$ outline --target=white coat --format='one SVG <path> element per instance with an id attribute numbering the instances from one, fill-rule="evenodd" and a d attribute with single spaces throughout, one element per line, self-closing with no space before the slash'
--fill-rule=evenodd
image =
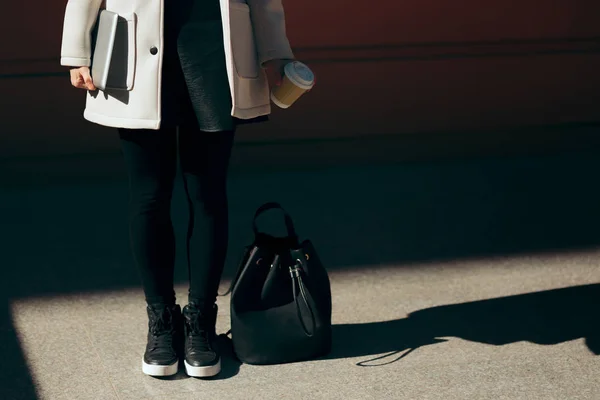
<path id="1" fill-rule="evenodd" d="M 138 129 L 159 129 L 161 121 L 161 74 L 163 54 L 163 20 L 164 0 L 106 0 L 106 9 L 127 17 L 129 41 L 136 50 L 129 52 L 127 66 L 131 79 L 131 91 L 113 90 L 87 92 L 84 119 L 105 126 Z M 248 119 L 269 114 L 271 109 L 268 82 L 262 64 L 273 59 L 294 59 L 285 30 L 285 20 L 281 0 L 220 0 L 226 65 L 232 101 L 232 116 L 242 119 Z M 91 33 L 104 0 L 69 0 L 66 7 L 61 52 L 61 65 L 77 67 L 91 65 Z"/>

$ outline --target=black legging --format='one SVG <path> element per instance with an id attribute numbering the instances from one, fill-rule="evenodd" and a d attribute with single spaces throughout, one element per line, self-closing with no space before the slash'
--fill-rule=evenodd
<path id="1" fill-rule="evenodd" d="M 215 301 L 226 257 L 228 237 L 228 207 L 226 189 L 227 171 L 234 138 L 234 131 L 202 132 L 192 124 L 179 127 L 179 141 L 174 127 L 167 126 L 159 130 L 119 129 L 122 149 L 128 170 L 130 194 L 130 237 L 134 259 L 141 274 L 142 283 L 147 303 L 175 303 L 175 295 L 173 285 L 174 275 L 175 241 L 170 212 L 172 193 L 176 171 L 178 149 L 185 189 L 190 209 L 190 218 L 187 239 L 188 266 L 190 286 L 189 299 L 206 304 Z"/>

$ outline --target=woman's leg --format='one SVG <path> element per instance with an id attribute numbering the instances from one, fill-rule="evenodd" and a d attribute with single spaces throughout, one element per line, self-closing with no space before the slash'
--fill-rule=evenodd
<path id="1" fill-rule="evenodd" d="M 187 238 L 187 249 L 190 287 L 189 292 L 189 301 L 201 306 L 211 307 L 215 302 L 227 252 L 228 240 L 228 225 L 227 174 L 234 138 L 235 131 L 205 132 L 199 131 L 194 123 L 180 127 L 179 138 L 179 151 L 184 184 L 190 208 L 190 220 Z"/>
<path id="2" fill-rule="evenodd" d="M 175 302 L 175 295 L 173 285 L 174 274 L 175 242 L 170 213 L 172 193 L 177 163 L 176 128 L 163 126 L 160 130 L 139 130 L 119 129 L 121 144 L 129 175 L 130 202 L 129 206 L 130 240 L 135 262 L 140 273 L 147 304 L 148 324 L 148 332 L 146 349 L 143 357 L 142 370 L 145 374 L 153 376 L 168 376 L 177 373 L 179 358 L 182 348 L 182 330 L 181 309 Z"/>
<path id="3" fill-rule="evenodd" d="M 159 130 L 119 129 L 121 146 L 128 172 L 130 197 L 129 212 L 130 242 L 135 262 L 141 278 L 147 304 L 164 304 L 171 305 L 175 303 L 175 294 L 173 289 L 175 248 L 175 242 L 170 213 L 170 209 L 174 180 L 176 172 L 177 142 L 176 132 L 174 127 Z"/>
<path id="4" fill-rule="evenodd" d="M 184 362 L 187 374 L 196 377 L 208 377 L 217 375 L 221 369 L 220 353 L 216 337 L 215 327 L 217 315 L 216 296 L 226 256 L 228 240 L 228 206 L 226 190 L 227 172 L 235 131 L 206 132 L 200 131 L 197 124 L 192 123 L 179 129 L 179 148 L 184 184 L 189 204 L 190 218 L 187 239 L 188 268 L 190 285 L 189 302 L 183 309 L 185 341 L 184 346 L 185 357 Z"/>

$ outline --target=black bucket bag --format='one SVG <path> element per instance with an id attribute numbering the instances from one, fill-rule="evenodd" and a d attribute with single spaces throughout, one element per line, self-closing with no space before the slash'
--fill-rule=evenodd
<path id="1" fill-rule="evenodd" d="M 236 275 L 231 285 L 231 332 L 234 351 L 239 360 L 248 364 L 262 365 L 287 363 L 314 359 L 327 354 L 331 348 L 331 321 L 332 303 L 329 277 L 309 239 L 299 243 L 291 217 L 278 203 L 266 203 L 257 210 L 253 222 L 255 238 L 253 243 L 246 247 Z M 256 222 L 258 216 L 271 209 L 280 209 L 283 213 L 287 230 L 287 237 L 276 237 L 259 231 Z"/>

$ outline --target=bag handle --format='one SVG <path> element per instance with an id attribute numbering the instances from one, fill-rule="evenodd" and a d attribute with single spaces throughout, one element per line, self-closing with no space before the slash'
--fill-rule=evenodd
<path id="1" fill-rule="evenodd" d="M 267 211 L 274 209 L 278 209 L 281 210 L 284 216 L 285 223 L 288 233 L 288 237 L 293 238 L 297 242 L 298 238 L 294 226 L 292 219 L 290 216 L 280 204 L 276 202 L 268 202 L 259 207 L 256 212 L 253 221 L 253 229 L 256 236 L 258 234 L 257 219 L 258 217 Z"/>
<path id="2" fill-rule="evenodd" d="M 294 226 L 292 219 L 279 203 L 275 202 L 267 202 L 258 208 L 253 219 L 253 231 L 256 236 L 258 233 L 258 229 L 256 221 L 259 216 L 265 212 L 274 209 L 278 209 L 283 212 L 289 239 L 290 238 L 296 243 L 298 242 L 298 238 Z M 230 286 L 224 294 L 218 294 L 218 296 L 226 296 L 231 293 L 236 283 L 240 276 L 246 260 L 246 255 L 250 256 L 249 251 L 253 247 L 249 245 L 239 261 L 236 273 L 230 284 Z"/>

